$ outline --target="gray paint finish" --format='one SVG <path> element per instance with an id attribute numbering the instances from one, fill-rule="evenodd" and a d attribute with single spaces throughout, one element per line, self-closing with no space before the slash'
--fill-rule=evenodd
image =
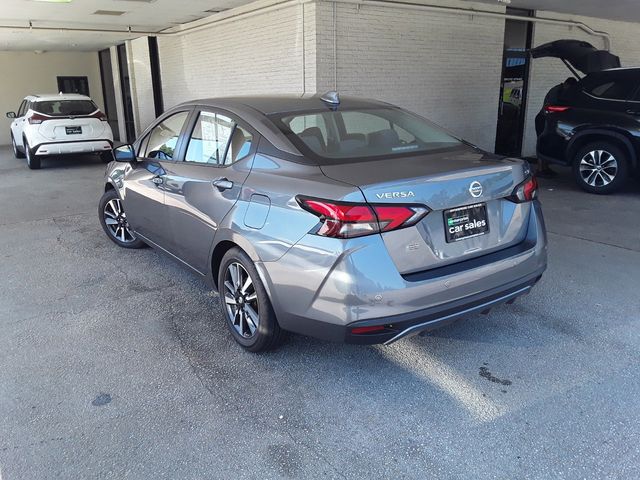
<path id="1" fill-rule="evenodd" d="M 535 283 L 546 267 L 546 241 L 541 209 L 532 207 L 537 201 L 516 204 L 506 198 L 529 176 L 529 167 L 523 161 L 496 157 L 464 143 L 416 156 L 363 159 L 356 163 L 305 157 L 289 140 L 265 115 L 271 113 L 328 110 L 320 98 L 272 97 L 243 97 L 189 102 L 164 115 L 193 108 L 190 122 L 194 122 L 200 109 L 224 112 L 253 132 L 252 153 L 227 167 L 183 162 L 191 127 L 184 126 L 171 161 L 142 159 L 133 163 L 111 163 L 104 182 L 117 188 L 133 231 L 216 283 L 212 259 L 218 245 L 230 241 L 243 248 L 253 260 L 266 287 L 280 326 L 286 330 L 333 340 L 346 340 L 351 323 L 366 320 L 385 324 L 412 320 L 444 305 L 463 300 L 480 301 L 482 294 Z M 406 228 L 355 238 L 332 238 L 316 234 L 319 218 L 300 207 L 297 200 L 300 195 L 337 201 L 387 205 L 416 204 L 432 211 L 417 224 Z M 446 243 L 444 216 L 447 209 L 480 203 L 486 206 L 489 233 L 453 243 Z M 418 281 L 408 279 L 404 275 L 460 263 L 522 243 L 526 237 L 532 239 L 528 250 L 475 267 Z M 344 97 L 339 109 L 359 109 L 386 106 L 382 102 Z M 262 197 L 265 208 L 256 210 L 255 195 Z M 221 179 L 232 187 L 221 190 L 214 185 Z M 480 194 L 472 195 L 471 185 L 481 182 Z"/>

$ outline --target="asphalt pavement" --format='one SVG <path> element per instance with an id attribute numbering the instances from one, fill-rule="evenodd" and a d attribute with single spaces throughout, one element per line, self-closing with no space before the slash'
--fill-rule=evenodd
<path id="1" fill-rule="evenodd" d="M 105 236 L 96 219 L 104 165 L 92 157 L 45 161 L 43 170 L 31 171 L 4 146 L 0 151 L 0 480 L 85 479 L 404 478 L 427 479 L 640 479 L 640 180 L 620 194 L 604 197 L 585 194 L 574 186 L 566 169 L 554 180 L 541 180 L 541 196 L 549 234 L 549 269 L 533 292 L 512 305 L 495 308 L 489 315 L 470 318 L 424 336 L 403 340 L 391 346 L 347 346 L 295 336 L 274 353 L 256 355 L 244 352 L 233 342 L 219 313 L 218 299 L 204 282 L 155 250 L 121 250 Z"/>

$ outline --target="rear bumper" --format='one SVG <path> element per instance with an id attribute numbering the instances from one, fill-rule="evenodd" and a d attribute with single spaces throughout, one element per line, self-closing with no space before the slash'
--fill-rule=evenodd
<path id="1" fill-rule="evenodd" d="M 112 141 L 107 139 L 98 139 L 96 140 L 89 140 L 69 142 L 62 142 L 44 143 L 37 146 L 34 148 L 36 156 L 58 155 L 88 153 L 98 153 L 111 150 L 113 146 Z"/>
<path id="2" fill-rule="evenodd" d="M 347 325 L 342 333 L 345 343 L 364 344 L 377 344 L 382 343 L 388 345 L 403 338 L 409 337 L 444 326 L 457 320 L 481 313 L 488 313 L 488 310 L 500 304 L 511 303 L 518 297 L 528 294 L 541 277 L 544 272 L 544 267 L 530 276 L 497 288 L 453 302 L 427 309 L 387 318 L 357 322 Z M 356 335 L 352 334 L 353 328 L 374 326 L 385 327 L 380 333 L 362 334 Z"/>
<path id="3" fill-rule="evenodd" d="M 391 260 L 384 244 L 374 236 L 364 237 L 350 242 L 345 250 L 332 252 L 320 248 L 327 245 L 326 239 L 308 235 L 278 261 L 256 264 L 270 295 L 275 312 L 282 328 L 297 333 L 333 341 L 365 344 L 388 343 L 413 334 L 436 327 L 510 301 L 529 292 L 546 269 L 547 247 L 544 223 L 540 207 L 536 200 L 531 211 L 527 234 L 522 243 L 499 251 L 452 265 L 414 274 L 401 275 Z M 374 333 L 352 334 L 353 327 L 385 327 Z"/>

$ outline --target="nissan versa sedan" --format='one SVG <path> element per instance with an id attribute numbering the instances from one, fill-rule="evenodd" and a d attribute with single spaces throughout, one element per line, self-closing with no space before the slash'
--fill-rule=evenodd
<path id="1" fill-rule="evenodd" d="M 524 161 L 491 155 L 449 134 L 427 120 L 395 106 L 377 101 L 340 97 L 333 91 L 321 97 L 253 97 L 201 100 L 182 104 L 165 113 L 132 144 L 117 148 L 107 169 L 98 219 L 109 238 L 123 248 L 140 248 L 147 244 L 165 252 L 210 281 L 220 295 L 221 309 L 234 340 L 253 353 L 276 347 L 287 331 L 323 339 L 361 344 L 390 343 L 513 300 L 531 290 L 546 269 L 546 234 L 535 179 Z"/>

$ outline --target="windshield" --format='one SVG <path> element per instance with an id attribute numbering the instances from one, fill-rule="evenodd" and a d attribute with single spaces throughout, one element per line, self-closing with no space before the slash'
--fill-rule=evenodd
<path id="1" fill-rule="evenodd" d="M 379 108 L 309 112 L 299 112 L 288 114 L 279 114 L 271 117 L 282 131 L 303 153 L 329 160 L 346 160 L 376 157 L 392 158 L 396 156 L 416 155 L 440 149 L 459 146 L 462 142 L 450 135 L 434 124 L 400 109 L 389 107 L 377 107 Z"/>
<path id="2" fill-rule="evenodd" d="M 99 109 L 91 100 L 56 100 L 54 101 L 44 101 L 36 102 L 32 108 L 37 112 L 40 113 L 51 116 L 79 116 L 88 115 Z"/>

